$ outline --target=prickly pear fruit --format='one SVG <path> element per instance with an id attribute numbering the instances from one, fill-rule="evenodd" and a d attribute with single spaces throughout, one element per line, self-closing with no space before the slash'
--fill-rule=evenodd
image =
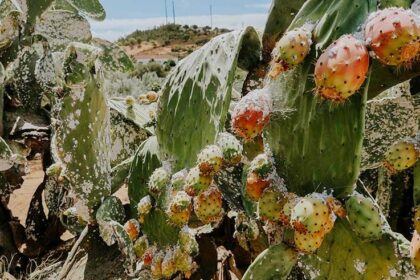
<path id="1" fill-rule="evenodd" d="M 222 204 L 222 195 L 220 191 L 215 187 L 211 187 L 206 191 L 201 193 L 201 194 L 194 198 L 194 210 L 198 218 L 204 223 L 208 223 L 216 221 L 220 219 L 222 215 L 223 211 Z"/>
<path id="2" fill-rule="evenodd" d="M 221 133 L 220 133 L 218 137 L 217 144 L 219 146 L 223 153 L 224 162 L 230 165 L 235 165 L 239 163 L 241 161 L 242 157 L 243 147 L 240 141 L 233 135 L 229 133 L 225 132 Z"/>
<path id="3" fill-rule="evenodd" d="M 146 93 L 146 97 L 149 102 L 156 102 L 158 98 L 158 94 L 154 91 L 150 91 Z"/>
<path id="4" fill-rule="evenodd" d="M 184 190 L 187 194 L 191 196 L 195 196 L 199 194 L 199 193 L 208 189 L 212 181 L 212 177 L 210 176 L 205 176 L 200 174 L 200 171 L 198 167 L 193 167 L 195 168 L 190 169 L 185 180 L 185 183 Z"/>
<path id="5" fill-rule="evenodd" d="M 171 184 L 173 192 L 174 191 L 178 191 L 182 190 L 185 183 L 186 177 L 188 173 L 186 169 L 182 169 L 184 170 L 179 171 L 172 175 L 171 180 Z"/>
<path id="6" fill-rule="evenodd" d="M 414 231 L 410 246 L 410 256 L 412 263 L 416 269 L 419 276 L 420 274 L 420 236 L 418 232 L 416 231 Z"/>
<path id="7" fill-rule="evenodd" d="M 418 39 L 420 36 L 420 21 L 417 15 L 412 11 L 399 8 L 389 8 L 387 9 L 381 10 L 371 15 L 368 19 L 365 28 L 365 38 L 367 42 L 377 58 L 384 64 L 397 66 L 402 65 L 408 65 L 416 59 L 420 52 L 420 43 Z"/>
<path id="8" fill-rule="evenodd" d="M 195 236 L 191 229 L 187 228 L 189 227 L 185 227 L 180 231 L 179 236 L 179 244 L 182 251 L 187 253 L 189 255 L 196 255 L 199 251 L 199 246 L 195 238 Z"/>
<path id="9" fill-rule="evenodd" d="M 176 271 L 175 258 L 174 251 L 171 249 L 167 249 L 166 252 L 165 256 L 162 262 L 162 275 L 166 278 L 171 278 L 171 277 Z"/>
<path id="10" fill-rule="evenodd" d="M 263 153 L 264 154 L 260 154 L 254 158 L 251 162 L 249 170 L 256 173 L 261 177 L 267 176 L 272 170 L 273 166 L 273 164 L 271 158 L 267 155 Z"/>
<path id="11" fill-rule="evenodd" d="M 162 191 L 166 188 L 168 184 L 170 179 L 170 175 L 166 169 L 162 167 L 160 167 L 155 170 L 149 178 L 148 187 L 150 194 L 155 197 L 158 197 Z"/>
<path id="12" fill-rule="evenodd" d="M 381 219 L 379 211 L 371 199 L 365 197 L 357 193 L 352 196 L 346 201 L 346 207 L 348 218 L 353 230 L 362 238 L 370 240 L 376 240 L 381 238 L 382 234 Z"/>
<path id="13" fill-rule="evenodd" d="M 332 211 L 337 217 L 344 218 L 347 216 L 347 213 L 344 207 L 340 201 L 332 196 L 330 196 L 326 198 L 327 207 L 328 206 L 331 212 Z"/>
<path id="14" fill-rule="evenodd" d="M 162 270 L 162 263 L 165 256 L 164 253 L 159 251 L 154 254 L 153 259 L 151 265 L 151 271 L 152 277 L 156 279 L 160 279 L 163 277 Z"/>
<path id="15" fill-rule="evenodd" d="M 322 230 L 324 233 L 324 227 L 328 225 L 331 213 L 324 199 L 323 199 L 317 194 L 312 194 L 305 197 L 301 198 L 292 210 L 291 215 L 291 223 L 294 229 L 300 233 L 314 233 Z"/>
<path id="16" fill-rule="evenodd" d="M 260 198 L 264 190 L 269 187 L 271 183 L 271 179 L 267 178 L 262 178 L 255 172 L 251 172 L 247 174 L 246 187 L 246 192 L 249 198 L 253 200 L 254 201 L 258 201 Z"/>
<path id="17" fill-rule="evenodd" d="M 156 254 L 157 250 L 155 246 L 151 246 L 153 247 L 148 247 L 143 255 L 143 262 L 145 266 L 151 266 L 153 262 L 154 255 Z"/>
<path id="18" fill-rule="evenodd" d="M 270 114 L 272 110 L 272 103 L 270 93 L 265 89 L 258 89 L 260 90 L 255 90 L 249 93 L 238 102 L 234 108 L 232 115 L 232 128 L 235 134 L 247 141 L 249 141 L 261 134 L 264 128 L 268 123 L 270 119 Z"/>
<path id="19" fill-rule="evenodd" d="M 133 248 L 137 258 L 140 259 L 142 259 L 145 253 L 149 246 L 148 240 L 146 236 L 140 236 L 134 243 Z"/>
<path id="20" fill-rule="evenodd" d="M 183 251 L 177 245 L 174 250 L 174 256 L 175 266 L 176 270 L 181 272 L 184 273 L 190 272 L 192 271 L 194 267 L 194 263 L 191 256 L 187 253 Z"/>
<path id="21" fill-rule="evenodd" d="M 316 94 L 322 98 L 339 103 L 343 102 L 360 89 L 365 80 L 369 65 L 369 57 L 367 49 L 361 42 L 350 35 L 343 35 L 325 50 L 318 59 L 315 69 Z"/>
<path id="22" fill-rule="evenodd" d="M 285 197 L 285 194 L 276 188 L 276 186 L 272 186 L 264 190 L 259 200 L 258 207 L 258 214 L 260 218 L 264 220 L 275 221 L 279 221 L 281 217 L 281 213 L 284 205 L 287 201 Z"/>
<path id="23" fill-rule="evenodd" d="M 311 33 L 304 27 L 300 27 L 286 32 L 283 36 L 278 42 L 275 49 L 274 62 L 273 67 L 269 75 L 273 79 L 283 72 L 298 65 L 302 63 L 310 51 L 312 43 L 311 37 L 312 37 Z"/>
<path id="24" fill-rule="evenodd" d="M 140 231 L 140 226 L 137 220 L 133 219 L 129 219 L 124 225 L 124 230 L 125 230 L 132 241 L 136 240 L 139 235 Z"/>
<path id="25" fill-rule="evenodd" d="M 200 174 L 206 176 L 213 175 L 219 171 L 223 163 L 223 154 L 221 150 L 218 146 L 214 145 L 210 145 L 204 148 L 198 155 L 197 164 L 200 170 Z"/>
<path id="26" fill-rule="evenodd" d="M 191 197 L 187 193 L 183 191 L 179 191 L 172 197 L 168 206 L 166 213 L 168 216 L 170 224 L 171 223 L 178 226 L 182 226 L 188 223 L 190 216 L 192 208 Z"/>
<path id="27" fill-rule="evenodd" d="M 152 201 L 150 196 L 148 195 L 141 199 L 137 205 L 137 209 L 139 217 L 139 220 L 142 224 L 145 216 L 149 213 L 152 208 Z"/>
<path id="28" fill-rule="evenodd" d="M 391 146 L 391 148 L 387 151 L 385 156 L 384 165 L 391 173 L 395 173 L 399 172 L 414 166 L 418 159 L 420 155 L 420 151 L 415 144 L 408 141 L 402 141 Z"/>
<path id="29" fill-rule="evenodd" d="M 132 108 L 136 102 L 135 98 L 131 96 L 127 96 L 125 99 L 125 100 L 127 107 L 128 108 Z"/>
<path id="30" fill-rule="evenodd" d="M 283 225 L 290 225 L 291 217 L 292 210 L 300 200 L 300 196 L 299 198 L 296 194 L 292 193 L 288 192 L 285 197 L 286 201 L 280 214 L 280 220 Z"/>
<path id="31" fill-rule="evenodd" d="M 294 235 L 294 239 L 295 245 L 298 250 L 303 252 L 306 253 L 312 253 L 314 252 L 321 246 L 325 236 L 324 230 L 320 230 L 320 231 L 313 233 L 300 233 L 296 231 L 295 231 Z"/>
<path id="32" fill-rule="evenodd" d="M 417 232 L 420 233 L 420 207 L 418 207 L 415 209 L 414 222 L 414 227 Z"/>

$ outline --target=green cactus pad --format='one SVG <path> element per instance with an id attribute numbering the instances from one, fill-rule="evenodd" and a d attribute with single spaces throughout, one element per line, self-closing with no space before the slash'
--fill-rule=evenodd
<path id="1" fill-rule="evenodd" d="M 159 149 L 156 137 L 150 137 L 140 145 L 132 162 L 130 173 L 128 180 L 128 194 L 130 199 L 130 203 L 132 211 L 132 217 L 137 217 L 137 204 L 144 196 L 148 195 L 148 188 L 147 184 L 150 176 L 155 169 L 161 166 L 161 162 L 158 155 Z"/>
<path id="2" fill-rule="evenodd" d="M 124 208 L 121 201 L 115 196 L 110 197 L 106 198 L 98 209 L 96 213 L 96 219 L 99 226 L 99 231 L 100 235 L 106 244 L 110 246 L 115 243 L 115 239 L 113 230 L 113 226 L 111 222 L 116 222 L 121 224 L 124 222 L 125 216 Z"/>
<path id="3" fill-rule="evenodd" d="M 11 150 L 5 141 L 0 136 L 0 171 L 4 171 L 9 169 L 13 166 L 14 162 L 13 158 L 12 157 L 13 155 Z"/>
<path id="4" fill-rule="evenodd" d="M 105 19 L 106 15 L 105 11 L 103 7 L 100 3 L 99 0 L 68 0 L 66 1 L 70 4 L 81 13 L 86 16 L 93 19 L 98 20 L 100 21 Z"/>
<path id="5" fill-rule="evenodd" d="M 97 83 L 90 71 L 93 61 L 78 61 L 89 56 L 81 55 L 85 53 L 90 54 L 89 49 L 83 49 L 79 46 L 70 46 L 64 66 L 65 70 L 68 93 L 61 101 L 57 119 L 66 126 L 58 124 L 54 142 L 56 146 L 55 150 L 64 166 L 65 174 L 70 183 L 71 189 L 76 195 L 81 206 L 89 208 L 89 215 L 93 215 L 93 210 L 100 205 L 101 198 L 111 195 L 110 136 L 109 112 L 106 102 L 106 98 L 99 88 Z"/>
<path id="6" fill-rule="evenodd" d="M 261 253 L 254 261 L 245 273 L 242 280 L 251 280 L 255 279 L 262 280 L 284 280 L 288 279 L 288 277 L 297 260 L 297 253 L 286 245 L 284 244 L 279 244 L 270 247 Z"/>
<path id="7" fill-rule="evenodd" d="M 279 113 L 273 113 L 272 120 L 268 126 L 266 136 L 275 157 L 279 174 L 286 180 L 289 190 L 296 192 L 300 195 L 331 188 L 339 195 L 350 194 L 353 190 L 353 186 L 359 174 L 364 126 L 367 90 L 363 90 L 354 96 L 346 103 L 338 106 L 318 99 L 312 91 L 315 87 L 313 80 L 310 76 L 314 69 L 313 61 L 317 55 L 313 50 L 303 64 L 280 76 L 277 80 L 270 82 L 268 86 L 274 101 L 274 111 Z M 335 39 L 346 33 L 352 32 L 363 23 L 369 12 L 374 8 L 369 2 L 363 1 L 326 1 L 322 2 L 311 0 L 306 2 L 289 28 L 298 27 L 306 23 L 319 20 L 314 32 L 314 45 L 318 48 L 324 48 Z"/>
<path id="8" fill-rule="evenodd" d="M 365 242 L 361 239 L 357 237 L 350 227 L 349 223 L 340 219 L 335 222 L 333 231 L 327 235 L 321 247 L 315 255 L 301 256 L 298 262 L 298 266 L 305 272 L 305 279 L 318 280 L 324 280 L 349 279 L 359 280 L 374 279 L 391 279 L 395 280 L 412 279 L 416 279 L 413 273 L 407 265 L 407 259 L 397 259 L 397 255 L 401 254 L 399 257 L 409 252 L 399 252 L 395 247 L 396 240 L 388 236 L 384 236 L 381 240 L 370 242 Z"/>
<path id="9" fill-rule="evenodd" d="M 47 38 L 50 46 L 53 51 L 63 51 L 69 43 L 74 42 L 89 43 L 92 38 L 89 22 L 86 19 L 79 15 L 69 11 L 59 10 L 49 10 L 43 14 L 37 21 L 35 27 L 34 34 L 40 34 Z"/>
<path id="10" fill-rule="evenodd" d="M 107 41 L 95 38 L 93 41 L 93 44 L 103 49 L 103 54 L 99 58 L 99 60 L 102 64 L 103 68 L 108 71 L 115 72 L 115 71 L 124 72 L 129 72 L 134 70 L 135 66 L 133 62 L 126 52 L 116 44 L 111 43 Z"/>
<path id="11" fill-rule="evenodd" d="M 163 89 L 163 93 L 160 99 L 157 120 L 157 129 L 156 133 L 161 149 L 162 159 L 174 159 L 174 171 L 193 166 L 199 151 L 206 146 L 215 142 L 219 131 L 223 129 L 230 102 L 235 70 L 237 65 L 253 65 L 259 60 L 259 37 L 253 28 L 247 28 L 243 31 L 228 33 L 215 38 L 179 63 L 169 76 Z M 198 115 L 196 109 L 200 108 Z"/>

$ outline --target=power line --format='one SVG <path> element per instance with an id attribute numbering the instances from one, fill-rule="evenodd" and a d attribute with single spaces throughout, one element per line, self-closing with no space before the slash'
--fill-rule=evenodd
<path id="1" fill-rule="evenodd" d="M 173 0 L 172 1 L 173 15 L 173 24 L 177 23 L 176 22 L 175 17 L 176 19 L 175 10 L 175 5 Z"/>
<path id="2" fill-rule="evenodd" d="M 210 4 L 210 14 L 211 24 L 211 28 L 213 28 L 213 13 L 212 4 Z"/>

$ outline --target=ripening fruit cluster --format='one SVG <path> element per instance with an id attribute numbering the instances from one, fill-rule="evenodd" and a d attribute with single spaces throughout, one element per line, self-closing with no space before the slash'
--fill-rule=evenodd
<path id="1" fill-rule="evenodd" d="M 420 52 L 420 18 L 413 11 L 395 7 L 377 11 L 370 15 L 363 27 L 364 40 L 360 40 L 350 34 L 345 34 L 329 45 L 319 57 L 316 63 L 314 76 L 316 87 L 316 96 L 337 103 L 343 103 L 351 96 L 358 92 L 365 82 L 369 67 L 369 49 L 373 58 L 386 65 L 397 67 L 410 67 L 412 63 L 418 59 Z M 273 53 L 272 69 L 269 75 L 271 79 L 275 79 L 282 73 L 302 63 L 311 50 L 312 40 L 311 32 L 303 27 L 287 31 L 279 41 Z"/>

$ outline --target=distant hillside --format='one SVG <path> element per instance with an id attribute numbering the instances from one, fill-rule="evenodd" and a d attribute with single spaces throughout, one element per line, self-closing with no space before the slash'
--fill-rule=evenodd
<path id="1" fill-rule="evenodd" d="M 216 28 L 212 29 L 208 26 L 204 27 L 199 27 L 195 25 L 190 26 L 186 25 L 169 24 L 143 31 L 138 30 L 127 36 L 117 41 L 131 56 L 137 60 L 159 59 L 163 60 L 183 58 L 184 57 L 206 43 L 214 37 L 230 31 L 231 30 Z"/>

